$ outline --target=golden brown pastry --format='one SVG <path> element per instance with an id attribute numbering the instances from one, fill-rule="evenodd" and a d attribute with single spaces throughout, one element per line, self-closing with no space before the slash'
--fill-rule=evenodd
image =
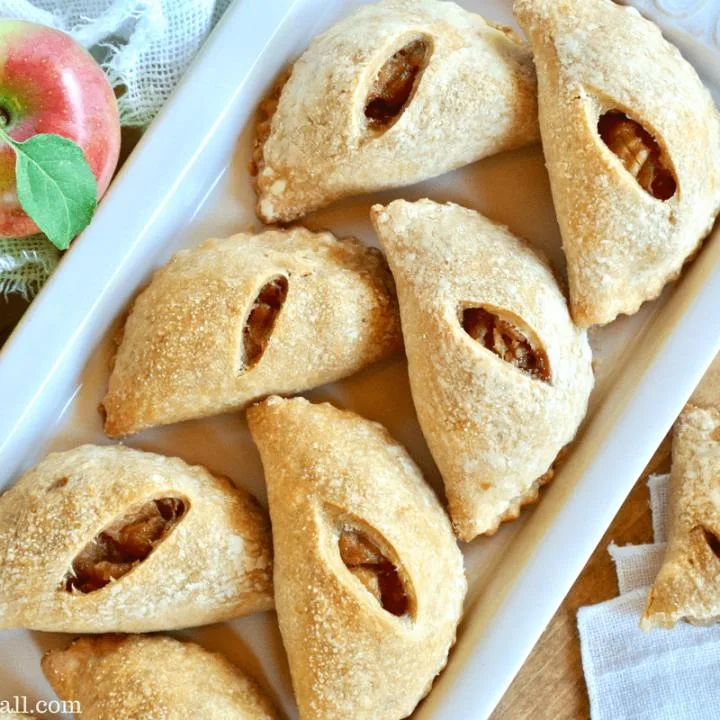
<path id="1" fill-rule="evenodd" d="M 127 319 L 104 402 L 107 434 L 120 436 L 153 426 L 240 409 L 252 400 L 274 393 L 293 393 L 342 378 L 397 350 L 402 345 L 392 280 L 380 252 L 351 238 L 339 240 L 329 233 L 314 233 L 299 227 L 287 231 L 271 230 L 258 235 L 239 234 L 227 239 L 212 239 L 191 250 L 182 251 L 154 275 L 151 285 L 139 295 Z"/>
<path id="2" fill-rule="evenodd" d="M 687 405 L 674 427 L 667 526 L 668 538 L 664 561 L 649 594 L 641 625 L 646 630 L 656 627 L 672 627 L 677 621 L 685 620 L 695 624 L 707 624 L 720 621 L 720 409 L 712 407 L 703 408 Z"/>
<path id="3" fill-rule="evenodd" d="M 273 397 L 247 410 L 250 428 L 261 454 L 267 482 L 275 553 L 276 609 L 301 718 L 314 719 L 392 720 L 408 716 L 446 663 L 448 651 L 454 640 L 466 587 L 462 557 L 455 542 L 447 516 L 406 451 L 380 425 L 327 404 L 313 405 L 301 397 L 288 400 Z"/>
<path id="4" fill-rule="evenodd" d="M 583 326 L 609 322 L 622 313 L 634 313 L 644 301 L 655 298 L 667 282 L 675 278 L 710 230 L 720 207 L 720 119 L 711 98 L 689 63 L 662 36 L 659 29 L 633 9 L 605 0 L 514 0 L 515 16 L 532 43 L 538 75 L 540 123 L 544 150 L 568 268 L 571 308 L 575 322 Z"/>
<path id="5" fill-rule="evenodd" d="M 206 624 L 270 609 L 273 605 L 271 579 L 271 542 L 266 517 L 251 495 L 200 467 L 187 465 L 184 461 L 119 446 L 84 445 L 69 451 L 51 454 L 30 470 L 0 498 L 0 629 L 22 627 L 37 630 L 78 633 L 123 632 L 147 632 Z"/>
<path id="6" fill-rule="evenodd" d="M 82 713 L 75 716 L 80 720 L 274 720 L 279 717 L 272 705 L 252 679 L 219 654 L 209 652 L 194 643 L 183 643 L 169 637 L 129 635 L 79 639 L 65 650 L 50 651 L 42 659 L 42 669 L 53 688 L 63 700 L 79 702 Z"/>
<path id="7" fill-rule="evenodd" d="M 467 542 L 480 534 L 492 534 L 503 521 L 517 518 L 522 505 L 537 499 L 539 486 L 551 478 L 553 462 L 561 449 L 572 440 L 584 416 L 593 382 L 590 350 L 585 332 L 573 326 L 563 294 L 550 269 L 527 244 L 476 212 L 453 204 L 439 204 L 426 199 L 413 203 L 397 200 L 385 207 L 374 205 L 371 215 L 378 238 L 385 251 L 397 285 L 411 389 L 421 428 L 444 480 L 451 515 L 458 537 Z"/>
<path id="8" fill-rule="evenodd" d="M 508 27 L 496 26 L 450 2 L 434 0 L 386 0 L 362 7 L 315 39 L 261 108 L 252 171 L 256 175 L 257 213 L 264 222 L 287 222 L 344 196 L 418 182 L 499 152 L 538 141 L 536 82 L 530 51 Z"/>

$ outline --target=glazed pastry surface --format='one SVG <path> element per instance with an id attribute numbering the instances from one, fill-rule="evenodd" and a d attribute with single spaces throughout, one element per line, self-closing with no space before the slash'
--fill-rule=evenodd
<path id="1" fill-rule="evenodd" d="M 181 251 L 153 276 L 150 285 L 136 298 L 122 333 L 104 401 L 106 434 L 114 437 L 133 433 L 149 427 L 241 409 L 255 399 L 274 393 L 294 393 L 343 378 L 400 349 L 401 340 L 394 288 L 382 254 L 351 238 L 338 240 L 330 232 L 313 233 L 300 226 L 287 231 L 269 230 L 260 234 L 239 234 L 226 239 L 211 239 L 190 250 Z"/>
<path id="2" fill-rule="evenodd" d="M 387 720 L 407 717 L 429 690 L 433 680 L 446 664 L 448 652 L 454 641 L 466 588 L 462 559 L 445 512 L 406 451 L 380 425 L 327 404 L 312 404 L 302 398 L 284 399 L 272 397 L 248 410 L 249 426 L 260 451 L 267 481 L 275 554 L 276 609 L 301 718 L 326 719 Z"/>
<path id="3" fill-rule="evenodd" d="M 119 446 L 84 445 L 69 451 L 51 454 L 28 471 L 0 500 L 0 628 L 19 628 L 70 633 L 149 632 L 208 624 L 273 608 L 271 542 L 267 518 L 253 497 L 224 478 L 217 478 L 201 467 L 188 465 L 181 460 Z"/>
<path id="4" fill-rule="evenodd" d="M 418 182 L 499 152 L 538 141 L 536 77 L 529 48 L 508 28 L 494 25 L 452 3 L 435 0 L 384 0 L 362 7 L 314 39 L 261 108 L 253 165 L 258 202 L 257 215 L 266 223 L 287 222 L 341 197 Z"/>
<path id="5" fill-rule="evenodd" d="M 539 85 L 539 115 L 545 156 L 568 268 L 571 308 L 575 321 L 582 326 L 608 323 L 620 314 L 633 314 L 643 302 L 657 297 L 666 283 L 674 279 L 711 229 L 720 209 L 720 115 L 692 66 L 662 36 L 660 30 L 635 10 L 607 0 L 515 0 L 514 13 L 533 46 Z"/>
<path id="6" fill-rule="evenodd" d="M 560 450 L 572 440 L 585 414 L 593 380 L 591 352 L 585 332 L 574 327 L 563 294 L 549 266 L 526 243 L 476 212 L 451 203 L 439 204 L 427 199 L 412 203 L 401 200 L 372 208 L 372 222 L 396 280 L 412 395 L 422 431 L 442 475 L 455 530 L 460 539 L 468 541 L 480 534 L 492 534 L 503 521 L 517 518 L 522 505 L 537 500 L 539 487 L 552 477 L 552 466 Z"/>
<path id="7" fill-rule="evenodd" d="M 280 717 L 255 682 L 221 655 L 209 652 L 194 643 L 180 642 L 169 637 L 128 635 L 77 639 L 68 649 L 47 652 L 42 662 L 42 669 L 53 688 L 62 699 L 79 701 L 82 710 L 77 720 L 274 720 Z"/>

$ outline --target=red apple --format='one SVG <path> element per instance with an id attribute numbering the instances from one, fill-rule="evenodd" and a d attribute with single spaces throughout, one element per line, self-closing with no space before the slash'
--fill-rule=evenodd
<path id="1" fill-rule="evenodd" d="M 66 34 L 45 26 L 14 20 L 0 20 L 0 121 L 13 140 L 22 141 L 40 133 L 54 133 L 72 140 L 79 145 L 97 181 L 98 198 L 105 192 L 117 163 L 120 144 L 120 126 L 117 106 L 113 91 L 105 75 L 92 56 Z M 18 204 L 15 181 L 15 153 L 6 143 L 0 143 L 0 236 L 19 237 L 39 232 L 37 227 Z"/>

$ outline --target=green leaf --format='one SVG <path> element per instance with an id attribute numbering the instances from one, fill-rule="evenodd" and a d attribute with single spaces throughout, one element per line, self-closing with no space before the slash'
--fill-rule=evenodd
<path id="1" fill-rule="evenodd" d="M 16 180 L 18 200 L 22 208 L 54 245 L 61 250 L 67 249 L 74 238 L 89 224 L 96 206 L 96 180 L 79 146 L 69 139 L 53 134 L 38 134 L 23 142 L 16 142 L 0 130 L 3 139 L 12 145 L 16 153 Z"/>

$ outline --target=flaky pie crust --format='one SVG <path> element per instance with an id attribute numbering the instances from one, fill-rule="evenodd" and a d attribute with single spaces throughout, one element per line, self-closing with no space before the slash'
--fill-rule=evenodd
<path id="1" fill-rule="evenodd" d="M 69 451 L 51 454 L 24 474 L 17 484 L 0 497 L 0 628 L 22 628 L 67 633 L 148 632 L 208 624 L 273 608 L 271 542 L 267 519 L 251 495 L 200 467 L 188 465 L 181 460 L 119 446 L 84 445 Z M 78 554 L 102 531 L 130 508 L 167 495 L 182 497 L 188 509 L 184 517 L 147 558 L 122 577 L 91 593 L 67 590 L 63 582 Z"/>
<path id="2" fill-rule="evenodd" d="M 549 266 L 522 240 L 474 211 L 451 203 L 439 204 L 427 199 L 412 203 L 401 200 L 372 208 L 372 222 L 396 280 L 412 395 L 421 427 L 444 481 L 454 527 L 459 538 L 468 541 L 480 534 L 492 534 L 503 520 L 516 518 L 521 506 L 537 498 L 538 491 L 560 450 L 572 440 L 585 414 L 593 380 L 591 353 L 585 332 L 574 327 L 563 294 Z M 496 356 L 465 332 L 459 320 L 463 307 L 491 306 L 521 319 L 537 336 L 549 358 L 550 382 L 535 378 Z"/>
<path id="3" fill-rule="evenodd" d="M 362 7 L 314 39 L 261 109 L 254 164 L 258 216 L 266 223 L 287 222 L 341 197 L 419 182 L 496 153 L 538 141 L 536 82 L 530 51 L 511 30 L 491 24 L 451 2 L 432 0 L 384 0 Z M 431 55 L 401 116 L 381 133 L 370 127 L 363 108 L 382 65 L 401 48 L 419 37 L 431 45 Z"/>
<path id="4" fill-rule="evenodd" d="M 251 401 L 273 393 L 289 394 L 343 378 L 402 347 L 393 282 L 381 253 L 351 238 L 337 240 L 330 232 L 315 233 L 300 227 L 287 230 L 269 230 L 258 235 L 239 234 L 226 239 L 209 239 L 198 247 L 177 253 L 167 265 L 156 272 L 149 286 L 137 296 L 124 328 L 103 404 L 106 415 L 105 429 L 109 436 L 121 436 L 153 426 L 240 409 Z M 272 277 L 286 277 L 288 290 L 262 357 L 257 364 L 245 370 L 242 361 L 243 328 L 259 291 Z"/>
<path id="5" fill-rule="evenodd" d="M 42 669 L 52 687 L 63 700 L 80 702 L 83 720 L 276 720 L 280 717 L 255 682 L 220 654 L 212 653 L 193 643 L 179 641 L 169 637 L 129 635 L 82 638 L 66 649 L 48 651 L 42 661 Z"/>
<path id="6" fill-rule="evenodd" d="M 247 410 L 249 425 L 261 455 L 267 482 L 275 552 L 276 609 L 301 717 L 318 720 L 342 717 L 357 720 L 395 720 L 409 715 L 444 666 L 456 632 L 466 588 L 463 561 L 444 510 L 405 450 L 378 424 L 327 404 L 312 404 L 302 398 L 284 399 L 273 397 Z M 362 528 L 400 568 L 410 595 L 409 613 L 399 618 L 386 610 L 342 562 L 338 546 L 340 532 L 346 521 Z"/>
<path id="7" fill-rule="evenodd" d="M 720 210 L 720 116 L 692 66 L 662 36 L 659 29 L 635 10 L 607 0 L 515 0 L 514 11 L 533 48 L 539 83 L 539 115 L 544 150 L 568 268 L 571 308 L 575 321 L 582 326 L 608 323 L 621 313 L 633 314 L 643 302 L 657 297 L 665 284 L 678 276 L 684 263 L 698 249 Z M 645 191 L 604 143 L 596 129 L 600 115 L 616 108 L 646 128 L 668 156 L 678 185 L 672 198 L 662 201 Z"/>
<path id="8" fill-rule="evenodd" d="M 667 546 L 663 564 L 650 591 L 641 623 L 642 628 L 648 630 L 655 627 L 672 627 L 677 621 L 684 620 L 696 624 L 708 624 L 720 620 L 720 557 L 713 552 L 705 533 L 710 533 L 720 539 L 720 408 L 688 405 L 680 416 L 674 428 L 667 522 Z"/>

